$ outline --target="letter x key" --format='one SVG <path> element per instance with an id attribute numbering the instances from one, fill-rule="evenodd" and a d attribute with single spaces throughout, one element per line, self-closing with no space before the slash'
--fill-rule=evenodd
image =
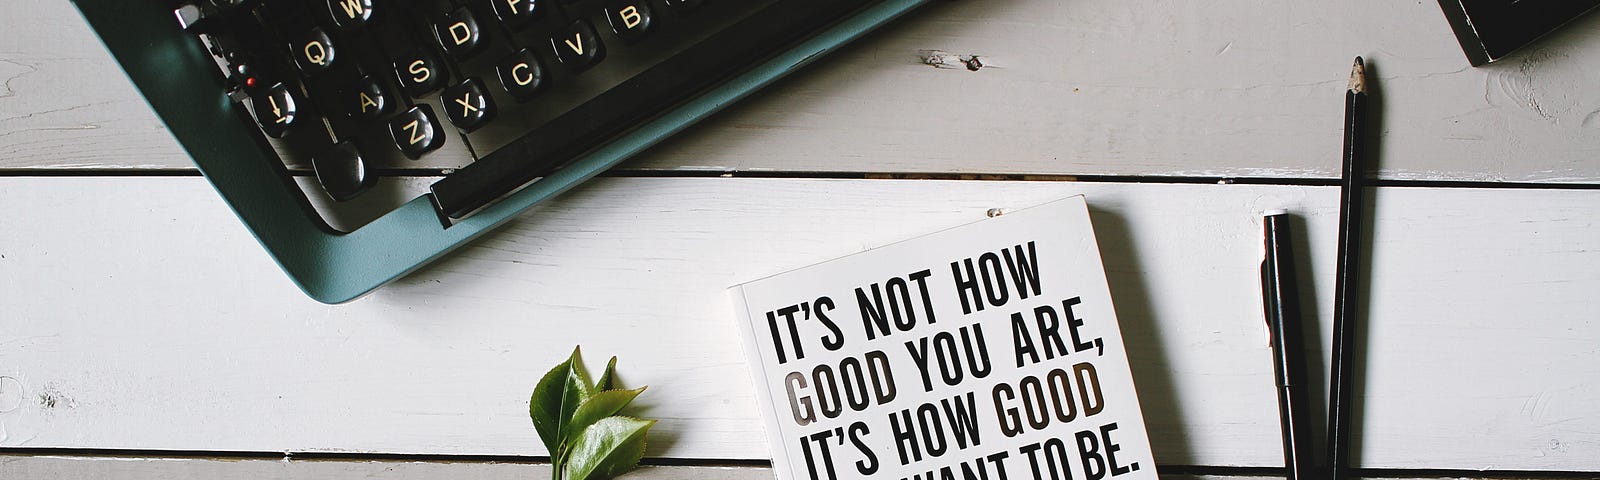
<path id="1" fill-rule="evenodd" d="M 488 96 L 482 82 L 477 78 L 469 78 L 444 90 L 441 99 L 441 103 L 451 123 L 463 131 L 470 132 L 482 126 L 494 118 L 495 108 Z"/>

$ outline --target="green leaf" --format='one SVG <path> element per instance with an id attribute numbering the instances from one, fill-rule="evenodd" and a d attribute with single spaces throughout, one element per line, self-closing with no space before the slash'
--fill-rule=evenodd
<path id="1" fill-rule="evenodd" d="M 572 419 L 574 413 L 581 404 L 589 399 L 596 392 L 581 358 L 580 348 L 576 346 L 569 360 L 570 366 L 570 372 L 564 383 L 564 393 L 561 414 L 560 438 L 569 438 L 567 423 Z"/>
<path id="2" fill-rule="evenodd" d="M 564 388 L 562 384 L 570 369 L 570 360 L 560 364 L 548 372 L 537 384 L 530 399 L 529 413 L 539 436 L 553 457 L 557 454 L 560 438 L 559 434 L 561 418 L 560 414 Z"/>
<path id="3" fill-rule="evenodd" d="M 615 366 L 617 361 L 617 357 L 613 355 L 610 359 L 601 377 L 596 383 L 596 391 L 603 391 L 621 389 L 621 386 L 615 383 Z"/>
<path id="4" fill-rule="evenodd" d="M 566 439 L 569 445 L 576 441 L 578 436 L 590 425 L 604 418 L 615 415 L 638 395 L 644 391 L 646 387 L 642 387 L 634 390 L 610 390 L 597 393 L 587 401 L 580 405 L 568 423 Z"/>
<path id="5" fill-rule="evenodd" d="M 549 371 L 538 383 L 530 400 L 530 416 L 538 433 L 553 459 L 560 458 L 563 447 L 562 440 L 568 437 L 566 425 L 578 407 L 592 395 L 593 388 L 581 360 L 580 350 L 575 348 L 569 359 Z"/>
<path id="6" fill-rule="evenodd" d="M 599 420 L 582 431 L 573 444 L 564 469 L 564 480 L 600 480 L 612 478 L 626 472 L 636 466 L 644 451 L 646 431 L 657 421 L 613 416 Z"/>

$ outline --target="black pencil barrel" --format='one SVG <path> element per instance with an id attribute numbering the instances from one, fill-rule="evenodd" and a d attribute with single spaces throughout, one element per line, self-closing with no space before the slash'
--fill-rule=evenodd
<path id="1" fill-rule="evenodd" d="M 1346 95 L 1340 218 L 1334 308 L 1333 357 L 1331 372 L 1327 458 L 1332 480 L 1344 480 L 1350 467 L 1350 443 L 1352 398 L 1355 385 L 1354 358 L 1359 300 L 1361 242 L 1364 222 L 1365 142 L 1366 93 L 1363 60 L 1357 56 L 1350 88 Z"/>

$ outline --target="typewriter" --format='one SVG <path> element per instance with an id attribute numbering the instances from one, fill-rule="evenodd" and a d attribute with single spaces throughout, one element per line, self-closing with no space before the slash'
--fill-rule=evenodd
<path id="1" fill-rule="evenodd" d="M 927 1 L 912 0 L 74 0 L 86 19 L 202 172 L 283 269 L 311 297 L 324 303 L 342 303 L 375 289 L 514 217 L 518 212 L 565 191 L 798 68 Z M 407 172 L 417 191 L 374 210 L 384 173 Z"/>

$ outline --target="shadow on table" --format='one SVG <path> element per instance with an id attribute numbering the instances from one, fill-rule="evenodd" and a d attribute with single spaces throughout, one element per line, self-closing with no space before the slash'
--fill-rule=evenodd
<path id="1" fill-rule="evenodd" d="M 1305 352 L 1309 367 L 1306 378 L 1308 383 L 1309 413 L 1311 421 L 1312 450 L 1316 465 L 1326 465 L 1325 455 L 1328 388 L 1328 360 L 1324 346 L 1329 344 L 1323 333 L 1320 322 L 1322 307 L 1318 302 L 1316 283 L 1317 272 L 1313 271 L 1313 257 L 1308 234 L 1310 230 L 1306 218 L 1301 215 L 1290 215 L 1290 224 L 1294 234 L 1292 239 L 1293 257 L 1301 316 L 1308 323 L 1302 330 L 1302 348 Z"/>
<path id="2" fill-rule="evenodd" d="M 1158 465 L 1193 463 L 1189 436 L 1185 427 L 1182 402 L 1178 397 L 1173 378 L 1173 369 L 1162 345 L 1160 325 L 1152 316 L 1152 303 L 1144 279 L 1145 272 L 1140 264 L 1128 223 L 1120 213 L 1092 207 L 1091 219 L 1100 249 L 1146 424 L 1153 454 Z"/>
<path id="3" fill-rule="evenodd" d="M 1191 465 L 1195 463 L 1183 411 L 1183 403 L 1174 384 L 1174 369 L 1163 347 L 1161 327 L 1153 316 L 1151 298 L 1144 279 L 1146 273 L 1133 246 L 1133 236 L 1124 217 L 1117 212 L 1091 207 L 1093 223 L 1122 330 L 1154 454 L 1159 465 Z M 1309 358 L 1319 359 L 1308 372 L 1311 419 L 1327 419 L 1327 359 L 1324 348 L 1327 344 L 1321 328 L 1306 328 L 1303 334 L 1303 346 Z M 1315 322 L 1318 317 L 1310 312 L 1321 312 L 1314 281 L 1317 274 L 1310 268 L 1299 268 L 1296 272 L 1302 311 L 1308 321 Z M 1309 231 L 1305 217 L 1295 215 L 1290 218 L 1296 234 L 1293 240 L 1296 265 L 1310 266 L 1312 252 L 1305 232 Z M 1360 399 L 1364 394 L 1363 385 L 1358 381 L 1353 392 L 1356 399 L 1350 452 L 1360 452 Z M 1321 463 L 1326 441 L 1325 422 L 1313 420 L 1313 451 Z M 1364 335 L 1358 335 L 1356 373 L 1364 371 Z M 1360 457 L 1350 456 L 1352 464 L 1360 465 Z"/>

